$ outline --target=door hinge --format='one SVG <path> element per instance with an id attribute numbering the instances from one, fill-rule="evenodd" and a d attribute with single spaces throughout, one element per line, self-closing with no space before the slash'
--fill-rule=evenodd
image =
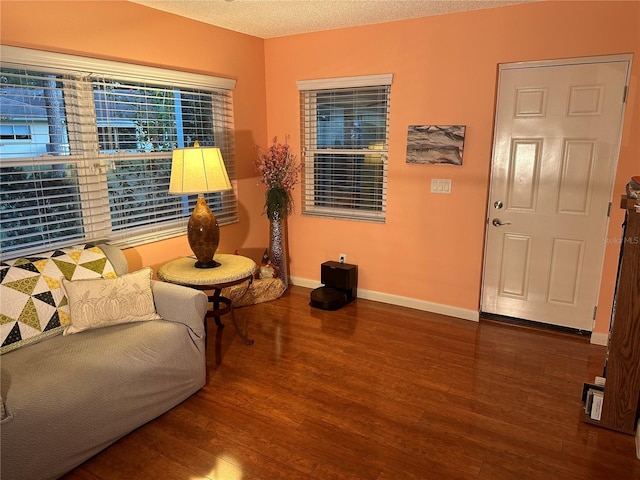
<path id="1" fill-rule="evenodd" d="M 625 104 L 627 100 L 628 91 L 628 87 L 626 84 L 623 90 L 623 96 L 622 103 Z"/>
<path id="2" fill-rule="evenodd" d="M 592 318 L 595 323 L 597 311 L 597 306 L 594 306 L 593 313 L 593 318 Z"/>
<path id="3" fill-rule="evenodd" d="M 608 207 L 607 213 L 607 217 L 610 217 L 612 206 L 612 202 L 609 202 Z"/>

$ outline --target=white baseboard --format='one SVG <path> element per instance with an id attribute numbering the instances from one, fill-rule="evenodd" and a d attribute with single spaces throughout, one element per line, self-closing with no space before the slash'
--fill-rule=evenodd
<path id="1" fill-rule="evenodd" d="M 297 277 L 290 277 L 290 283 L 294 285 L 313 289 L 322 286 L 322 284 L 315 280 L 311 280 L 303 278 Z"/>
<path id="2" fill-rule="evenodd" d="M 420 300 L 412 298 L 368 290 L 357 289 L 357 297 L 369 300 L 421 310 L 477 322 L 479 321 L 479 311 L 472 310 Z M 316 288 L 322 285 L 317 281 L 296 277 L 291 277 L 290 280 L 293 285 L 309 288 Z"/>
<path id="3" fill-rule="evenodd" d="M 590 340 L 590 343 L 598 345 L 607 346 L 608 342 L 608 334 L 604 333 L 592 332 Z"/>

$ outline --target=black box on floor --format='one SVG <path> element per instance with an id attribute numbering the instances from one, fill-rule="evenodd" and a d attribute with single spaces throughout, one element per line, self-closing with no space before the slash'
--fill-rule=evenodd
<path id="1" fill-rule="evenodd" d="M 336 262 L 334 261 L 328 261 L 321 264 L 321 281 L 326 287 L 330 287 L 341 290 L 344 290 L 349 298 L 355 298 L 356 296 L 358 271 L 357 273 L 357 265 Z"/>
<path id="2" fill-rule="evenodd" d="M 311 293 L 310 305 L 317 308 L 328 310 L 335 310 L 341 307 L 355 299 L 357 292 L 357 265 L 336 262 L 334 261 L 328 261 L 321 264 L 321 281 L 325 286 L 314 289 Z"/>

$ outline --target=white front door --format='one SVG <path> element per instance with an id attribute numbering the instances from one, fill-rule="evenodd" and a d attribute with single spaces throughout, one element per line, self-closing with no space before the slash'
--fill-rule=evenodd
<path id="1" fill-rule="evenodd" d="M 482 300 L 483 312 L 591 331 L 600 283 L 612 188 L 616 168 L 630 58 L 621 55 L 579 60 L 502 65 L 500 70 L 488 214 Z"/>

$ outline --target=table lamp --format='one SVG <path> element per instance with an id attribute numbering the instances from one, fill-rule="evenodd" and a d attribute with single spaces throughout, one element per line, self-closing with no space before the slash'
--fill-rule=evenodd
<path id="1" fill-rule="evenodd" d="M 192 148 L 181 148 L 173 150 L 169 193 L 183 195 L 198 194 L 197 203 L 189 220 L 187 235 L 189 244 L 196 258 L 195 267 L 200 268 L 214 268 L 221 265 L 213 259 L 220 240 L 219 226 L 214 214 L 208 207 L 203 194 L 213 192 L 218 192 L 233 189 L 226 171 L 220 149 L 216 147 L 200 147 L 197 141 Z"/>

